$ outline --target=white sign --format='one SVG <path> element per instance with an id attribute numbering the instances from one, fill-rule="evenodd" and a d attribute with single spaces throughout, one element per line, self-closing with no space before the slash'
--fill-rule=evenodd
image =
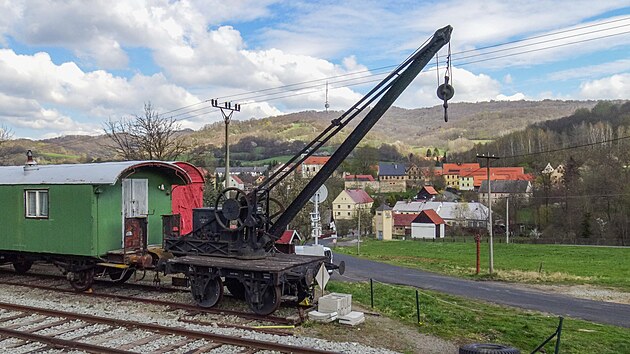
<path id="1" fill-rule="evenodd" d="M 317 283 L 320 287 L 323 291 L 324 290 L 326 285 L 330 278 L 330 276 L 323 262 L 315 278 Z"/>
<path id="2" fill-rule="evenodd" d="M 312 203 L 320 203 L 326 200 L 328 193 L 327 187 L 323 184 L 309 200 Z"/>

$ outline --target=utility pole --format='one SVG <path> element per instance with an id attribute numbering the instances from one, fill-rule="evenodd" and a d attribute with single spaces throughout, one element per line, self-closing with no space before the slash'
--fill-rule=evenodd
<path id="1" fill-rule="evenodd" d="M 212 107 L 219 108 L 222 114 L 225 125 L 225 189 L 230 187 L 229 160 L 229 143 L 228 139 L 229 129 L 229 125 L 232 116 L 235 111 L 240 112 L 241 104 L 233 104 L 230 102 L 225 102 L 222 104 L 219 103 L 217 99 L 212 99 L 211 101 Z"/>
<path id="2" fill-rule="evenodd" d="M 358 205 L 357 204 L 358 222 L 357 243 L 357 255 L 360 255 L 360 251 L 361 233 L 361 215 L 360 206 Z"/>
<path id="3" fill-rule="evenodd" d="M 495 156 L 488 153 L 487 155 L 477 155 L 476 157 L 479 159 L 486 159 L 487 176 L 488 194 L 488 217 L 489 239 L 489 273 L 492 274 L 494 273 L 493 246 L 493 238 L 492 215 L 492 200 L 491 187 L 490 164 L 490 160 L 496 160 L 500 158 Z"/>
<path id="4" fill-rule="evenodd" d="M 506 231 L 506 244 L 509 244 L 509 196 L 507 196 L 506 199 L 506 219 L 505 223 Z"/>

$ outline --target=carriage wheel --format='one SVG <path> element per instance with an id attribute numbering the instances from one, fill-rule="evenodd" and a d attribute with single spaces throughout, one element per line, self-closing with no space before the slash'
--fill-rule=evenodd
<path id="1" fill-rule="evenodd" d="M 24 260 L 22 261 L 17 261 L 12 263 L 14 269 L 16 273 L 20 274 L 24 274 L 30 270 L 33 263 L 32 261 L 28 261 Z"/>
<path id="2" fill-rule="evenodd" d="M 88 290 L 92 286 L 94 279 L 94 268 L 89 269 L 85 270 L 74 273 L 72 273 L 69 279 L 71 286 L 77 291 L 82 292 Z"/>
<path id="3" fill-rule="evenodd" d="M 232 278 L 226 278 L 225 282 L 224 283 L 226 287 L 230 293 L 233 297 L 239 300 L 244 300 L 246 297 L 246 292 L 245 287 L 239 280 Z"/>
<path id="4" fill-rule="evenodd" d="M 191 278 L 191 291 L 193 298 L 198 305 L 198 306 L 206 308 L 212 307 L 221 301 L 223 294 L 223 284 L 220 277 L 211 278 L 206 276 L 197 276 Z"/>
<path id="5" fill-rule="evenodd" d="M 260 297 L 259 302 L 255 302 L 254 296 L 250 296 L 248 302 L 250 307 L 256 314 L 261 315 L 269 315 L 277 310 L 281 302 L 281 286 L 265 286 L 263 292 Z"/>

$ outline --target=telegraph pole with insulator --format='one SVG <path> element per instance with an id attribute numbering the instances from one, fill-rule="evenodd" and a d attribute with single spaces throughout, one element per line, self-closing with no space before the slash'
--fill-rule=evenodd
<path id="1" fill-rule="evenodd" d="M 225 188 L 230 188 L 229 159 L 229 141 L 228 137 L 229 131 L 229 124 L 231 120 L 232 116 L 235 111 L 240 112 L 241 105 L 239 104 L 228 102 L 219 103 L 217 99 L 212 99 L 211 101 L 212 107 L 219 108 L 222 114 L 225 125 Z"/>

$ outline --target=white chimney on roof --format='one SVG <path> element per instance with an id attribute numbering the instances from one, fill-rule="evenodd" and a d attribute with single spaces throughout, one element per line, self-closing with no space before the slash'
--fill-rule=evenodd
<path id="1" fill-rule="evenodd" d="M 25 172 L 34 170 L 38 170 L 37 162 L 33 160 L 33 155 L 31 150 L 28 150 L 26 154 L 27 158 L 26 165 L 25 163 L 24 170 Z"/>

